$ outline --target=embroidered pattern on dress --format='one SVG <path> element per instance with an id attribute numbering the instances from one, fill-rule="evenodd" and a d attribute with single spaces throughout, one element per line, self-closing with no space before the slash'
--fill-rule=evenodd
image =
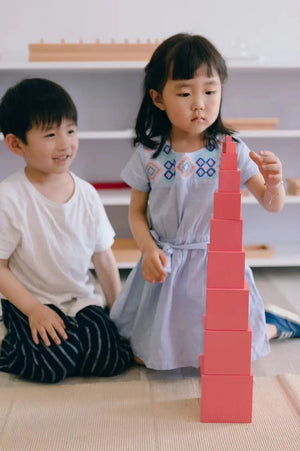
<path id="1" fill-rule="evenodd" d="M 163 149 L 163 152 L 167 154 L 169 154 L 171 150 L 171 149 L 170 145 L 166 144 Z"/>
<path id="2" fill-rule="evenodd" d="M 196 163 L 199 168 L 196 172 L 199 177 L 203 177 L 206 173 L 209 177 L 211 177 L 215 174 L 216 170 L 214 168 L 216 162 L 214 159 L 210 158 L 208 160 L 202 159 L 204 158 L 199 158 L 196 162 Z"/>
<path id="3" fill-rule="evenodd" d="M 207 144 L 206 149 L 210 151 L 211 153 L 214 149 L 215 150 L 216 147 L 213 140 L 211 139 L 210 138 L 208 145 Z"/>
<path id="4" fill-rule="evenodd" d="M 176 170 L 175 167 L 175 160 L 172 161 L 168 160 L 164 163 L 164 167 L 168 170 L 164 173 L 164 177 L 168 180 L 171 180 L 175 175 Z"/>
<path id="5" fill-rule="evenodd" d="M 195 168 L 195 167 L 192 162 L 188 157 L 186 157 L 182 160 L 181 160 L 177 166 L 178 169 L 181 173 L 183 175 L 186 177 L 187 177 L 192 173 Z"/>
<path id="6" fill-rule="evenodd" d="M 152 162 L 149 162 L 146 166 L 146 171 L 148 175 L 151 180 L 154 180 L 156 176 L 157 176 L 160 171 L 159 167 Z"/>

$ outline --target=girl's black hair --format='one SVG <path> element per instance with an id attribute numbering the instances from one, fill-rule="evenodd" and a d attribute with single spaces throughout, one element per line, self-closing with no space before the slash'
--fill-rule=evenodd
<path id="1" fill-rule="evenodd" d="M 162 111 L 154 105 L 149 92 L 151 88 L 161 93 L 170 75 L 173 80 L 192 79 L 198 68 L 205 65 L 209 78 L 216 71 L 219 76 L 222 86 L 227 78 L 227 67 L 224 59 L 215 47 L 205 38 L 201 36 L 179 33 L 165 40 L 155 51 L 145 69 L 144 88 L 144 94 L 140 108 L 137 117 L 135 129 L 136 135 L 134 139 L 134 145 L 140 143 L 151 149 L 157 149 L 153 156 L 155 158 L 160 152 L 171 131 L 171 124 L 165 111 Z M 210 142 L 216 143 L 216 136 L 219 134 L 232 134 L 233 130 L 227 129 L 224 125 L 221 118 L 221 107 L 216 121 L 205 131 L 205 139 Z"/>
<path id="2" fill-rule="evenodd" d="M 56 83 L 46 79 L 38 78 L 27 78 L 7 90 L 0 102 L 0 130 L 5 136 L 9 133 L 12 133 L 26 143 L 26 133 L 34 126 L 45 128 L 44 127 L 55 124 L 60 125 L 63 119 L 69 119 L 77 125 L 77 109 L 72 99 L 65 89 Z"/>

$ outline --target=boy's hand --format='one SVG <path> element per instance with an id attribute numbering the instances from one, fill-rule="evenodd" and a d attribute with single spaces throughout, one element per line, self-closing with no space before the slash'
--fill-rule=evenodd
<path id="1" fill-rule="evenodd" d="M 254 152 L 252 150 L 249 155 L 252 160 L 256 163 L 265 181 L 266 186 L 270 188 L 277 186 L 282 180 L 282 165 L 279 159 L 273 152 L 267 151 L 260 151 L 258 155 Z"/>
<path id="2" fill-rule="evenodd" d="M 142 266 L 143 278 L 144 276 L 145 280 L 151 283 L 159 282 L 160 283 L 164 282 L 167 276 L 167 273 L 164 268 L 168 265 L 168 258 L 165 254 L 161 249 L 157 248 L 157 250 L 149 252 L 144 253 L 143 257 Z"/>
<path id="3" fill-rule="evenodd" d="M 50 336 L 57 345 L 62 344 L 58 334 L 64 339 L 68 339 L 65 329 L 65 325 L 63 321 L 59 315 L 54 311 L 46 305 L 42 304 L 35 306 L 28 316 L 30 326 L 32 334 L 32 338 L 35 344 L 39 344 L 39 335 L 47 347 L 51 345 L 48 335 Z"/>

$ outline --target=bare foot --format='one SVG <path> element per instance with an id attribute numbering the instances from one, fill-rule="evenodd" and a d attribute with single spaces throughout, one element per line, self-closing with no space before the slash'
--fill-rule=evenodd
<path id="1" fill-rule="evenodd" d="M 269 340 L 273 339 L 278 337 L 278 331 L 276 326 L 272 324 L 268 324 L 268 323 L 266 324 L 268 333 Z"/>
<path id="2" fill-rule="evenodd" d="M 137 364 L 143 366 L 145 366 L 144 362 L 139 358 L 136 356 L 134 356 L 134 359 Z"/>

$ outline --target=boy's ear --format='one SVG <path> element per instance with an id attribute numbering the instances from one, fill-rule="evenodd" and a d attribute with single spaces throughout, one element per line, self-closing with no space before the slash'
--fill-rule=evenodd
<path id="1" fill-rule="evenodd" d="M 9 134 L 7 134 L 5 140 L 7 146 L 10 150 L 13 153 L 17 155 L 22 156 L 24 155 L 23 150 L 24 142 L 23 144 L 22 140 L 15 135 L 11 133 Z"/>
<path id="2" fill-rule="evenodd" d="M 150 89 L 149 92 L 149 94 L 152 100 L 153 104 L 161 110 L 164 111 L 166 110 L 162 96 L 159 92 L 153 89 Z"/>

